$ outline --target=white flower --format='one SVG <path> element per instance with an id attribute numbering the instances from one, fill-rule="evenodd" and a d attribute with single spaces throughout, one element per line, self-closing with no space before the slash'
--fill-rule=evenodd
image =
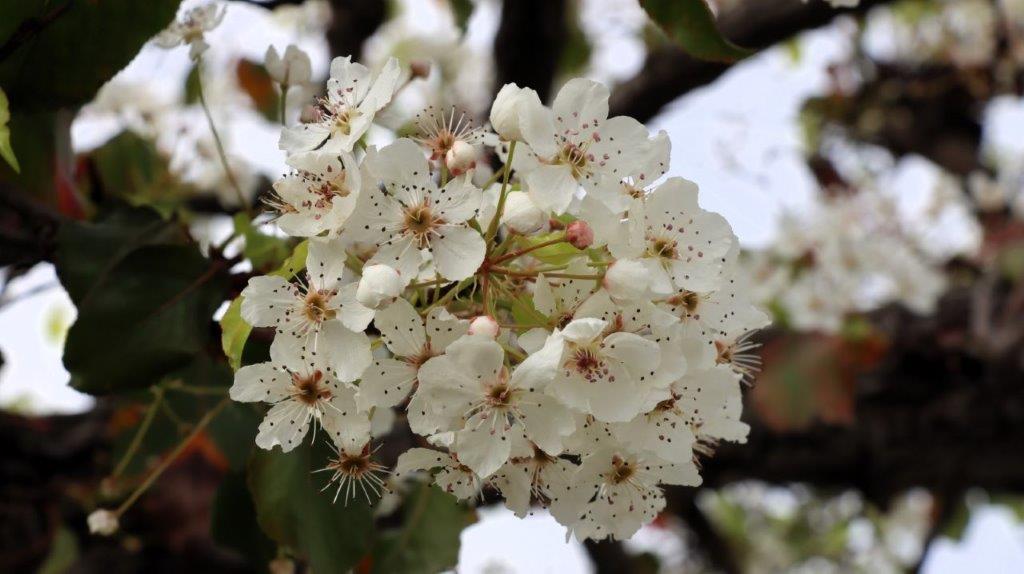
<path id="1" fill-rule="evenodd" d="M 367 432 L 363 434 L 364 427 L 360 423 L 333 436 L 331 445 L 334 455 L 323 469 L 314 472 L 331 472 L 328 483 L 322 490 L 326 490 L 336 483 L 336 488 L 333 501 L 336 502 L 341 493 L 345 491 L 344 503 L 358 494 L 357 489 L 370 504 L 389 490 L 385 482 L 386 468 L 373 460 L 369 440 L 369 424 L 365 428 Z"/>
<path id="2" fill-rule="evenodd" d="M 702 483 L 694 463 L 672 464 L 648 452 L 634 452 L 608 441 L 605 445 L 585 456 L 568 489 L 552 499 L 550 510 L 553 516 L 581 540 L 589 538 L 596 540 L 611 537 L 621 540 L 629 538 L 643 525 L 653 520 L 664 507 L 665 501 L 658 483 L 694 486 Z"/>
<path id="3" fill-rule="evenodd" d="M 182 14 L 154 38 L 155 44 L 162 48 L 169 49 L 185 44 L 190 45 L 190 58 L 196 62 L 209 47 L 204 38 L 204 33 L 213 30 L 223 19 L 226 10 L 216 3 L 210 3 L 189 9 Z"/>
<path id="4" fill-rule="evenodd" d="M 542 106 L 537 92 L 529 88 L 519 88 L 515 83 L 510 83 L 503 86 L 495 97 L 490 113 L 490 121 L 494 130 L 506 141 L 517 140 L 522 140 L 521 119 L 528 105 Z"/>
<path id="5" fill-rule="evenodd" d="M 570 461 L 548 454 L 535 445 L 530 444 L 520 452 L 513 452 L 508 461 L 490 477 L 489 483 L 500 491 L 505 500 L 506 507 L 513 511 L 520 518 L 527 516 L 533 498 L 546 507 L 552 497 L 571 488 L 571 479 L 577 468 Z"/>
<path id="6" fill-rule="evenodd" d="M 230 395 L 233 400 L 244 402 L 265 402 L 273 405 L 260 425 L 256 439 L 257 446 L 268 450 L 280 445 L 283 451 L 288 452 L 300 444 L 308 431 L 311 422 L 324 428 L 333 438 L 363 434 L 369 439 L 370 422 L 365 413 L 360 413 L 355 402 L 356 388 L 340 381 L 337 372 L 328 365 L 327 358 L 333 351 L 317 351 L 305 346 L 302 340 L 286 336 L 277 336 L 271 346 L 271 361 L 243 367 L 236 372 Z"/>
<path id="7" fill-rule="evenodd" d="M 347 229 L 354 240 L 374 244 L 380 247 L 369 263 L 382 263 L 393 267 L 405 278 L 415 277 L 424 259 L 424 249 L 431 254 L 438 273 L 446 279 L 459 280 L 472 276 L 483 260 L 486 246 L 479 232 L 470 227 L 467 222 L 476 215 L 481 202 L 481 191 L 473 186 L 467 175 L 454 178 L 440 190 L 431 177 L 428 163 L 420 149 L 411 139 L 400 139 L 379 151 L 370 149 L 364 161 L 370 172 L 383 183 L 384 189 L 372 188 L 362 194 L 354 220 L 360 223 Z"/>
<path id="8" fill-rule="evenodd" d="M 98 509 L 89 514 L 87 521 L 90 533 L 105 536 L 109 536 L 117 532 L 119 528 L 119 520 L 118 516 L 115 512 L 104 509 Z"/>
<path id="9" fill-rule="evenodd" d="M 568 208 L 580 185 L 591 191 L 605 178 L 620 179 L 627 169 L 646 155 L 650 147 L 647 129 L 634 119 L 623 116 L 607 119 L 609 90 L 604 85 L 590 80 L 577 78 L 566 83 L 557 96 L 551 110 L 534 102 L 518 106 L 523 138 L 528 145 L 516 153 L 513 162 L 530 196 L 540 208 L 560 214 Z"/>
<path id="10" fill-rule="evenodd" d="M 386 265 L 376 264 L 364 266 L 358 285 L 356 293 L 357 301 L 365 307 L 377 310 L 392 303 L 402 294 L 405 284 L 397 271 Z"/>
<path id="11" fill-rule="evenodd" d="M 418 411 L 410 405 L 409 420 L 412 429 L 422 435 L 454 431 L 453 449 L 464 464 L 482 477 L 490 476 L 508 460 L 514 442 L 527 439 L 552 455 L 561 453 L 563 438 L 573 433 L 574 422 L 570 412 L 553 398 L 541 392 L 555 371 L 557 355 L 541 352 L 532 355 L 510 374 L 504 363 L 504 349 L 491 339 L 469 335 L 461 338 L 449 346 L 444 355 L 432 359 L 422 366 L 419 375 L 420 386 L 415 395 L 424 405 Z"/>
<path id="12" fill-rule="evenodd" d="M 300 85 L 310 82 L 311 76 L 311 64 L 309 56 L 302 50 L 293 44 L 286 47 L 283 59 L 272 45 L 268 47 L 265 57 L 265 66 L 270 77 L 276 82 L 285 87 Z"/>
<path id="13" fill-rule="evenodd" d="M 399 299 L 375 315 L 374 324 L 380 332 L 386 346 L 395 357 L 376 359 L 363 375 L 358 399 L 362 408 L 368 409 L 373 406 L 384 408 L 395 406 L 404 400 L 416 384 L 420 367 L 432 357 L 442 354 L 451 343 L 468 332 L 468 322 L 456 319 L 444 309 L 434 308 L 424 320 L 407 300 Z"/>
<path id="14" fill-rule="evenodd" d="M 659 366 L 661 360 L 659 344 L 632 333 L 616 332 L 607 333 L 609 322 L 591 318 L 574 319 L 561 331 L 556 330 L 548 339 L 540 353 L 549 352 L 559 357 L 556 377 L 547 388 L 547 392 L 572 408 L 590 413 L 602 421 L 628 421 L 642 411 L 652 390 L 648 388 Z"/>
<path id="15" fill-rule="evenodd" d="M 538 277 L 534 287 L 533 302 L 537 310 L 550 318 L 553 325 L 563 327 L 573 319 L 580 304 L 594 292 L 597 286 L 593 280 L 569 279 L 560 278 L 556 279 L 548 278 L 542 273 Z M 570 274 L 587 274 L 593 271 L 581 260 L 574 260 L 565 271 Z"/>
<path id="16" fill-rule="evenodd" d="M 287 336 L 300 339 L 304 345 L 326 357 L 340 379 L 347 382 L 357 379 L 371 362 L 370 343 L 363 331 L 373 318 L 373 312 L 356 301 L 357 283 L 351 280 L 351 272 L 346 269 L 344 253 L 339 240 L 326 241 L 311 240 L 307 260 L 306 285 L 291 283 L 278 276 L 253 277 L 241 294 L 243 298 L 241 313 L 244 320 L 255 327 L 275 327 L 280 337 Z"/>
<path id="17" fill-rule="evenodd" d="M 696 183 L 674 176 L 663 183 L 647 196 L 642 209 L 636 206 L 639 213 L 630 212 L 631 223 L 623 226 L 619 237 L 609 243 L 609 249 L 616 258 L 637 260 L 644 265 L 646 282 L 652 292 L 663 293 L 666 285 L 697 291 L 708 291 L 717 287 L 721 280 L 721 271 L 736 240 L 728 223 L 721 215 L 700 209 L 697 201 L 698 189 Z"/>
<path id="18" fill-rule="evenodd" d="M 536 232 L 545 227 L 549 219 L 547 213 L 536 206 L 527 193 L 520 192 L 511 192 L 506 196 L 506 201 L 500 222 L 510 229 L 521 234 L 528 234 Z"/>
<path id="19" fill-rule="evenodd" d="M 741 376 L 726 365 L 720 365 L 706 370 L 690 372 L 672 385 L 672 399 L 660 405 L 663 413 L 674 420 L 685 420 L 693 433 L 699 439 L 712 444 L 716 441 L 723 440 L 734 442 L 745 442 L 750 427 L 739 419 L 742 413 Z"/>
<path id="20" fill-rule="evenodd" d="M 618 260 L 609 265 L 602 280 L 602 285 L 616 300 L 631 301 L 644 301 L 664 297 L 671 293 L 673 286 L 669 280 L 657 269 L 657 262 L 650 260 L 626 258 Z"/>
<path id="21" fill-rule="evenodd" d="M 619 178 L 612 177 L 606 178 L 588 194 L 598 200 L 614 214 L 619 215 L 632 211 L 631 206 L 636 202 L 643 202 L 655 183 L 668 172 L 671 147 L 667 132 L 661 131 L 650 140 L 651 149 L 634 164 L 626 166 Z"/>
<path id="22" fill-rule="evenodd" d="M 393 476 L 398 479 L 416 471 L 429 471 L 435 469 L 439 469 L 434 478 L 437 485 L 445 491 L 452 494 L 462 501 L 476 497 L 479 493 L 481 486 L 480 480 L 469 467 L 463 464 L 452 454 L 424 448 L 412 448 L 400 455 L 397 461 Z"/>
<path id="23" fill-rule="evenodd" d="M 275 219 L 279 227 L 288 235 L 300 237 L 312 237 L 325 232 L 335 234 L 340 230 L 355 208 L 362 184 L 360 171 L 354 158 L 347 152 L 329 153 L 316 151 L 294 154 L 288 158 L 288 164 L 297 170 L 274 183 L 274 193 L 266 203 L 278 214 Z"/>
<path id="24" fill-rule="evenodd" d="M 350 151 L 370 126 L 376 113 L 389 103 L 398 85 L 401 73 L 397 60 L 390 58 L 376 77 L 371 79 L 370 71 L 363 65 L 351 62 L 349 56 L 332 60 L 330 78 L 327 85 L 327 95 L 319 101 L 316 120 L 311 123 L 284 128 L 279 145 L 281 149 L 291 153 L 319 149 L 329 152 Z"/>

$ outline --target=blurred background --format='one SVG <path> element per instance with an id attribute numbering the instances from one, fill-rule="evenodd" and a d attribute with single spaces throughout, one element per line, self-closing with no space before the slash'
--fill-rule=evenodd
<path id="1" fill-rule="evenodd" d="M 703 207 L 724 214 L 740 238 L 748 284 L 776 321 L 740 349 L 757 371 L 745 396 L 744 420 L 753 428 L 747 444 L 723 445 L 703 463 L 703 488 L 670 490 L 667 512 L 629 541 L 579 544 L 542 511 L 522 521 L 500 506 L 483 506 L 461 536 L 456 569 L 459 573 L 850 572 L 1024 572 L 1024 200 L 1024 2 L 1017 0 L 862 0 L 857 6 L 834 6 L 821 0 L 720 0 L 712 3 L 723 36 L 758 53 L 735 64 L 700 60 L 684 53 L 650 22 L 637 0 L 327 0 L 247 2 L 227 1 L 224 22 L 209 34 L 205 69 L 197 71 L 185 50 L 168 51 L 149 44 L 81 108 L 57 111 L 39 135 L 55 153 L 35 157 L 19 148 L 21 195 L 0 182 L 0 354 L 0 440 L 0 568 L 9 572 L 116 571 L 265 571 L 270 557 L 254 556 L 214 527 L 225 481 L 234 477 L 232 456 L 210 441 L 192 446 L 134 511 L 132 534 L 115 540 L 89 537 L 84 518 L 110 465 L 111 451 L 124 450 L 146 402 L 94 398 L 72 389 L 61 359 L 65 336 L 77 313 L 51 266 L 55 217 L 81 217 L 96 197 L 114 194 L 132 203 L 187 209 L 191 231 L 207 245 L 230 235 L 236 205 L 197 98 L 198 73 L 239 187 L 255 199 L 287 168 L 277 147 L 279 108 L 296 118 L 324 81 L 331 57 L 349 54 L 373 68 L 391 57 L 430 64 L 430 75 L 409 85 L 380 122 L 399 131 L 426 106 L 455 107 L 483 120 L 495 90 L 508 81 L 535 88 L 546 99 L 569 77 L 588 76 L 612 86 L 612 115 L 630 115 L 671 136 L 671 172 L 699 183 Z M 262 63 L 269 45 L 281 52 L 293 43 L 311 56 L 313 81 L 279 98 Z M 171 410 L 160 414 L 166 439 L 143 446 L 140 472 L 188 430 L 187 417 Z M 0 26 L 0 40 L 18 32 Z"/>

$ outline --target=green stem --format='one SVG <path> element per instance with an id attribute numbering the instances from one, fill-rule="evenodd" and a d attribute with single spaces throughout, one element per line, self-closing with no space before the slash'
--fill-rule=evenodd
<path id="1" fill-rule="evenodd" d="M 281 84 L 281 92 L 280 103 L 279 108 L 280 122 L 282 126 L 287 127 L 286 119 L 287 103 L 287 98 L 289 87 L 287 84 Z"/>
<path id="2" fill-rule="evenodd" d="M 154 389 L 154 398 L 147 411 L 130 444 L 116 467 L 111 474 L 111 478 L 117 478 L 123 473 L 139 448 L 143 439 L 152 423 L 163 399 L 164 391 L 160 386 Z"/>
<path id="3" fill-rule="evenodd" d="M 229 165 L 222 141 L 217 130 L 210 110 L 205 97 L 201 69 L 197 71 L 197 88 L 199 100 L 203 109 L 211 131 L 219 157 L 225 171 L 229 183 L 235 192 L 242 208 L 251 218 L 251 209 L 247 199 L 241 189 Z"/>
<path id="4" fill-rule="evenodd" d="M 499 194 L 499 198 L 496 211 L 485 235 L 485 240 L 489 245 L 495 236 L 502 216 L 507 197 L 509 177 L 511 172 L 511 167 L 517 142 L 513 140 L 510 145 L 509 154 L 502 171 L 502 186 Z"/>
<path id="5" fill-rule="evenodd" d="M 148 489 L 177 458 L 185 449 L 210 423 L 230 400 L 225 397 L 212 409 L 205 414 L 195 426 L 191 433 L 184 439 L 132 493 L 116 510 L 115 514 L 119 517 L 130 508 L 139 497 L 145 493 Z"/>

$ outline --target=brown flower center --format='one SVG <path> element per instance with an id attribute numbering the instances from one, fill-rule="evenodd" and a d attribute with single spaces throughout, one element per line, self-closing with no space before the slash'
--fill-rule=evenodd
<path id="1" fill-rule="evenodd" d="M 292 373 L 292 383 L 294 388 L 292 394 L 295 399 L 307 405 L 314 405 L 321 400 L 330 400 L 332 394 L 329 388 L 322 384 L 323 380 L 323 373 L 318 370 L 307 376 L 304 376 L 297 373 Z"/>
<path id="2" fill-rule="evenodd" d="M 312 322 L 317 323 L 332 319 L 336 316 L 336 310 L 330 308 L 329 304 L 333 293 L 321 290 L 311 290 L 306 294 L 304 311 L 307 319 Z"/>
<path id="3" fill-rule="evenodd" d="M 614 484 L 620 484 L 628 481 L 636 474 L 636 467 L 616 454 L 612 460 L 612 469 L 607 478 Z"/>
<path id="4" fill-rule="evenodd" d="M 403 227 L 405 234 L 410 235 L 415 239 L 418 247 L 423 248 L 427 247 L 429 243 L 429 237 L 433 230 L 444 223 L 442 219 L 435 215 L 429 205 L 425 204 L 410 207 L 405 210 L 403 221 Z"/>

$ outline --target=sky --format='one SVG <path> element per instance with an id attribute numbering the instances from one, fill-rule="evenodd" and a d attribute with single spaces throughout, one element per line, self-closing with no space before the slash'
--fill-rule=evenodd
<path id="1" fill-rule="evenodd" d="M 826 63 L 842 58 L 848 48 L 842 25 L 803 36 L 799 60 L 784 48 L 771 50 L 735 67 L 721 79 L 678 100 L 648 124 L 652 130 L 667 130 L 673 142 L 670 175 L 681 175 L 700 184 L 702 206 L 725 215 L 746 247 L 768 245 L 776 231 L 776 220 L 783 211 L 807 209 L 816 187 L 805 166 L 796 116 L 801 101 L 826 89 Z M 60 364 L 60 331 L 74 320 L 74 308 L 49 265 L 42 265 L 12 283 L 8 298 L 17 300 L 0 307 L 0 349 L 6 361 L 0 373 L 0 404 L 43 413 L 84 411 L 92 400 L 67 386 L 68 374 Z M 464 531 L 459 570 L 462 574 L 581 573 L 590 572 L 586 556 L 578 542 L 565 542 L 564 529 L 543 513 L 521 521 L 502 508 L 482 509 L 480 522 Z M 1016 572 L 1024 568 L 1024 529 L 1002 507 L 986 506 L 975 513 L 962 542 L 939 540 L 925 565 L 925 574 L 944 574 L 971 570 L 976 574 Z M 582 4 L 583 28 L 601 39 L 594 53 L 592 76 L 607 82 L 627 78 L 642 64 L 643 51 L 634 34 L 642 22 L 642 14 L 630 0 L 585 0 Z M 312 55 L 315 76 L 323 77 L 327 68 L 327 47 L 312 34 L 289 23 L 269 22 L 256 9 L 233 4 L 221 28 L 210 36 L 212 64 L 227 56 L 216 49 L 225 45 L 260 62 L 269 43 L 280 49 L 295 41 Z M 276 145 L 277 129 L 242 114 L 227 127 L 229 145 L 245 142 L 242 153 L 260 169 L 271 176 L 284 171 L 283 158 Z M 185 50 L 167 52 L 147 47 L 123 77 L 150 83 L 158 94 L 178 91 L 189 68 Z M 988 112 L 1013 121 L 990 122 L 1000 128 L 990 138 L 1001 145 L 1020 146 L 1017 127 L 1024 123 L 1024 109 L 1018 100 L 1000 100 Z M 121 128 L 117 119 L 100 117 L 75 123 L 72 142 L 79 151 L 96 147 Z M 492 0 L 482 1 L 471 22 L 468 44 L 479 49 L 489 45 L 497 25 L 498 7 Z M 445 15 L 437 11 L 440 3 L 405 2 L 411 6 L 402 25 L 425 34 L 445 23 Z M 899 187 L 914 190 L 926 189 L 933 174 L 921 162 L 909 166 Z M 647 530 L 638 535 L 639 544 L 664 542 Z"/>

